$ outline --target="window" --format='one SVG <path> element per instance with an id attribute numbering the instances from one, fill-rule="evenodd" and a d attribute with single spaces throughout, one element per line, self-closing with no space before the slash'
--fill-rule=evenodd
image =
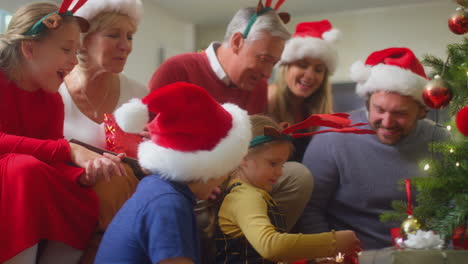
<path id="1" fill-rule="evenodd" d="M 9 13 L 1 9 L 0 10 L 0 33 L 4 33 L 5 32 L 10 21 L 12 17 L 13 16 Z"/>

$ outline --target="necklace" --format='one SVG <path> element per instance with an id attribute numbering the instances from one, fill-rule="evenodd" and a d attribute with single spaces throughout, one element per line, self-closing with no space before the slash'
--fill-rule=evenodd
<path id="1" fill-rule="evenodd" d="M 86 92 L 83 93 L 87 103 L 92 108 L 94 113 L 93 114 L 94 118 L 97 119 L 98 117 L 98 112 L 106 100 L 108 93 L 110 89 L 110 85 L 108 85 L 106 89 L 105 94 L 99 105 L 96 107 L 92 104 L 87 95 Z"/>

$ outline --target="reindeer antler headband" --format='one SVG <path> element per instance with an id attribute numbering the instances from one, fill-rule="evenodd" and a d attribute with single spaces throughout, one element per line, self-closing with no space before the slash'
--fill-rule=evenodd
<path id="1" fill-rule="evenodd" d="M 370 129 L 359 129 L 355 127 L 365 125 L 368 123 L 361 123 L 351 124 L 351 120 L 349 118 L 349 114 L 343 113 L 337 113 L 333 114 L 316 114 L 312 115 L 305 120 L 301 122 L 286 128 L 281 131 L 269 126 L 264 127 L 264 135 L 257 136 L 252 139 L 249 146 L 251 148 L 264 143 L 276 140 L 291 140 L 292 138 L 296 138 L 331 132 L 362 134 L 375 134 L 375 131 Z M 296 131 L 314 126 L 321 126 L 330 127 L 333 129 L 328 129 L 305 133 L 293 133 Z"/>
<path id="2" fill-rule="evenodd" d="M 27 36 L 33 36 L 39 34 L 44 28 L 55 29 L 61 26 L 64 15 L 65 16 L 72 16 L 76 17 L 80 26 L 82 32 L 86 32 L 89 28 L 89 24 L 86 19 L 79 17 L 73 15 L 87 0 L 79 0 L 74 6 L 72 10 L 68 10 L 73 1 L 74 0 L 64 0 L 58 10 L 48 14 L 35 23 L 24 35 Z"/>
<path id="3" fill-rule="evenodd" d="M 244 40 L 248 35 L 251 29 L 251 28 L 259 16 L 260 16 L 271 10 L 277 11 L 280 7 L 285 1 L 286 0 L 278 0 L 278 1 L 273 9 L 271 6 L 272 2 L 272 0 L 266 0 L 265 5 L 264 7 L 261 0 L 259 0 L 255 14 L 253 14 L 249 21 L 245 30 L 244 31 L 243 36 Z M 289 13 L 285 12 L 279 12 L 278 15 L 285 25 L 289 22 L 290 18 L 290 17 Z"/>

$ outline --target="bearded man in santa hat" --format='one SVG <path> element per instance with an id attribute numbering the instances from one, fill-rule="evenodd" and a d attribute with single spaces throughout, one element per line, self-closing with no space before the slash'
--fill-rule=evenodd
<path id="1" fill-rule="evenodd" d="M 350 229 L 355 231 L 364 249 L 375 249 L 392 246 L 390 230 L 397 225 L 379 222 L 379 214 L 391 209 L 391 200 L 406 200 L 405 193 L 399 190 L 397 184 L 400 180 L 422 175 L 417 162 L 432 156 L 428 144 L 434 141 L 447 139 L 450 135 L 447 130 L 424 118 L 427 110 L 422 98 L 423 89 L 428 81 L 422 66 L 412 51 L 407 48 L 389 48 L 371 53 L 365 62 L 359 61 L 351 66 L 351 78 L 357 82 L 356 93 L 366 99 L 366 109 L 351 112 L 352 122 L 368 123 L 369 128 L 375 130 L 376 134 L 360 136 L 348 134 L 338 134 L 332 133 L 314 136 L 304 155 L 303 163 L 313 172 L 315 185 L 312 197 L 299 220 L 300 230 L 305 233 L 318 233 L 333 229 L 340 230 Z"/>

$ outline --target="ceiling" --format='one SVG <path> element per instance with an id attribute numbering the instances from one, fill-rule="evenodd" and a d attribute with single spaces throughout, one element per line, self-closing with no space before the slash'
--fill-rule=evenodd
<path id="1" fill-rule="evenodd" d="M 191 23 L 202 25 L 217 23 L 227 23 L 236 11 L 242 7 L 255 6 L 259 2 L 256 0 L 151 0 L 174 15 Z M 280 9 L 288 12 L 294 16 L 315 15 L 323 13 L 328 13 L 339 12 L 369 8 L 405 5 L 419 3 L 426 3 L 431 0 L 286 0 Z M 276 4 L 277 0 L 273 0 L 273 5 Z"/>

